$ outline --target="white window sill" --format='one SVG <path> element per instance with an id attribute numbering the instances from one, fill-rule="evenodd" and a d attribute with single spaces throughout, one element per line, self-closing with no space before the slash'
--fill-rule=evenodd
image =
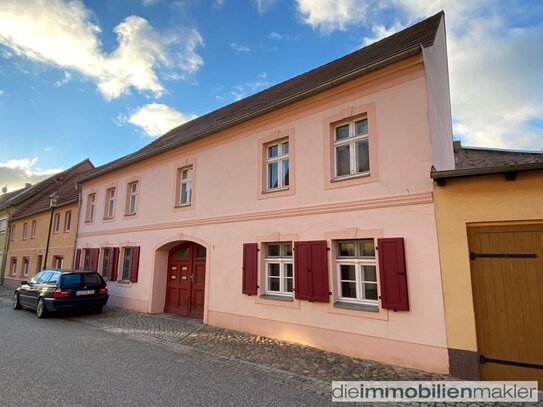
<path id="1" fill-rule="evenodd" d="M 272 189 L 270 189 L 262 191 L 262 194 L 268 194 L 276 192 L 285 191 L 289 190 L 289 186 L 285 186 L 287 187 L 280 187 Z"/>
<path id="2" fill-rule="evenodd" d="M 191 206 L 193 204 L 191 203 L 187 203 L 183 204 L 178 204 L 173 207 L 177 208 L 186 208 Z"/>
<path id="3" fill-rule="evenodd" d="M 368 177 L 371 175 L 369 171 L 367 172 L 355 174 L 346 175 L 333 178 L 330 182 L 340 182 L 346 180 L 359 178 Z"/>
<path id="4" fill-rule="evenodd" d="M 355 303 L 338 301 L 334 303 L 334 307 L 337 308 L 356 310 L 374 312 L 379 312 L 379 310 L 378 305 L 369 304 Z"/>
<path id="5" fill-rule="evenodd" d="M 270 293 L 261 295 L 260 296 L 261 299 L 275 300 L 282 301 L 293 302 L 293 298 L 292 296 L 288 296 L 276 294 L 268 294 Z"/>

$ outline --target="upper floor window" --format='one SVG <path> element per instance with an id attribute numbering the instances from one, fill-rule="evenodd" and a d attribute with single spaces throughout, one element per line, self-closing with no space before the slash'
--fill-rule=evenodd
<path id="1" fill-rule="evenodd" d="M 339 289 L 338 298 L 341 301 L 373 305 L 377 305 L 378 295 L 374 239 L 359 239 L 361 240 L 337 241 L 337 247 L 336 258 L 338 285 Z"/>
<path id="2" fill-rule="evenodd" d="M 30 237 L 31 239 L 35 238 L 36 234 L 37 225 L 37 221 L 35 220 L 34 219 L 31 223 L 31 230 Z"/>
<path id="3" fill-rule="evenodd" d="M 67 211 L 65 214 L 64 225 L 64 232 L 69 232 L 71 229 L 71 211 Z"/>
<path id="4" fill-rule="evenodd" d="M 90 195 L 89 193 L 87 200 L 87 204 L 86 221 L 88 222 L 92 222 L 94 221 L 95 211 L 96 199 L 96 195 L 95 193 L 91 193 Z"/>
<path id="5" fill-rule="evenodd" d="M 289 144 L 288 139 L 266 145 L 266 174 L 267 184 L 266 189 L 269 191 L 285 188 L 289 186 Z"/>
<path id="6" fill-rule="evenodd" d="M 115 198 L 116 190 L 114 187 L 106 190 L 106 196 L 105 211 L 104 218 L 109 219 L 109 218 L 113 218 L 114 210 Z"/>
<path id="7" fill-rule="evenodd" d="M 293 269 L 292 242 L 282 242 L 280 243 L 267 243 L 265 248 L 266 252 L 265 259 L 266 285 L 266 293 L 287 296 L 292 296 L 293 290 Z"/>
<path id="8" fill-rule="evenodd" d="M 334 144 L 335 178 L 369 174 L 369 155 L 368 132 L 368 122 L 367 118 L 359 118 L 348 122 L 344 122 L 339 124 L 334 127 Z"/>
<path id="9" fill-rule="evenodd" d="M 178 169 L 178 191 L 177 206 L 187 206 L 191 204 L 192 200 L 192 188 L 193 168 L 191 165 L 190 167 L 186 167 Z"/>
<path id="10" fill-rule="evenodd" d="M 2 218 L 4 219 L 0 219 L 0 234 L 4 234 L 6 232 L 7 228 L 8 221 L 7 218 Z"/>
<path id="11" fill-rule="evenodd" d="M 22 236 L 22 240 L 26 240 L 28 236 L 27 237 L 28 228 L 28 224 L 25 222 L 23 225 Z"/>
<path id="12" fill-rule="evenodd" d="M 60 213 L 56 213 L 54 214 L 53 223 L 53 233 L 59 233 L 60 229 Z"/>
<path id="13" fill-rule="evenodd" d="M 15 240 L 16 225 L 14 224 L 13 223 L 10 227 L 10 240 L 13 241 Z"/>
<path id="14" fill-rule="evenodd" d="M 126 213 L 127 215 L 131 215 L 136 213 L 137 205 L 138 183 L 137 181 L 128 184 L 127 189 L 127 202 Z"/>

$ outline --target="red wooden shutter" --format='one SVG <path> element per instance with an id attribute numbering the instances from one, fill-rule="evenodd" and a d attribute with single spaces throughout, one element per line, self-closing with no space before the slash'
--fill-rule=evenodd
<path id="1" fill-rule="evenodd" d="M 315 302 L 329 302 L 328 267 L 327 241 L 309 241 L 305 242 L 294 242 L 295 269 L 294 273 L 295 283 L 295 298 L 303 300 L 307 300 Z"/>
<path id="2" fill-rule="evenodd" d="M 381 303 L 383 308 L 398 311 L 405 311 L 409 310 L 407 282 L 404 247 L 404 238 L 383 238 L 377 240 L 378 246 L 379 268 L 381 296 Z"/>
<path id="3" fill-rule="evenodd" d="M 130 282 L 135 283 L 138 281 L 139 262 L 140 252 L 140 248 L 139 246 L 137 247 L 132 247 L 132 258 L 130 276 Z"/>
<path id="4" fill-rule="evenodd" d="M 257 243 L 244 243 L 243 246 L 243 253 L 242 276 L 242 293 L 248 295 L 257 295 L 258 283 L 257 271 L 258 269 L 258 247 Z"/>
<path id="5" fill-rule="evenodd" d="M 89 256 L 89 269 L 96 272 L 98 270 L 99 250 L 98 248 L 94 249 L 87 249 L 90 251 Z"/>
<path id="6" fill-rule="evenodd" d="M 74 268 L 75 270 L 79 270 L 80 264 L 81 253 L 81 249 L 77 249 L 76 252 L 75 259 L 75 263 Z"/>
<path id="7" fill-rule="evenodd" d="M 108 279 L 111 281 L 117 281 L 117 276 L 118 264 L 120 249 L 117 247 L 113 248 L 111 248 L 109 259 L 108 270 Z"/>

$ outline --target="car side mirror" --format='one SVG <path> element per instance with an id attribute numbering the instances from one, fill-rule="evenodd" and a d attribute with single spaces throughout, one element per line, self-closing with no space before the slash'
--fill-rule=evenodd
<path id="1" fill-rule="evenodd" d="M 24 280 L 20 282 L 21 287 L 23 285 L 27 285 L 28 283 L 28 281 L 26 280 Z"/>

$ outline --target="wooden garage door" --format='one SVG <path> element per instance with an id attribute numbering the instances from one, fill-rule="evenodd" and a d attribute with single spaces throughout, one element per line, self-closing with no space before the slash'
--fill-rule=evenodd
<path id="1" fill-rule="evenodd" d="M 520 225 L 518 226 L 484 227 L 468 228 L 472 284 L 475 311 L 481 378 L 485 380 L 538 380 L 540 390 L 543 384 L 543 225 Z"/>

